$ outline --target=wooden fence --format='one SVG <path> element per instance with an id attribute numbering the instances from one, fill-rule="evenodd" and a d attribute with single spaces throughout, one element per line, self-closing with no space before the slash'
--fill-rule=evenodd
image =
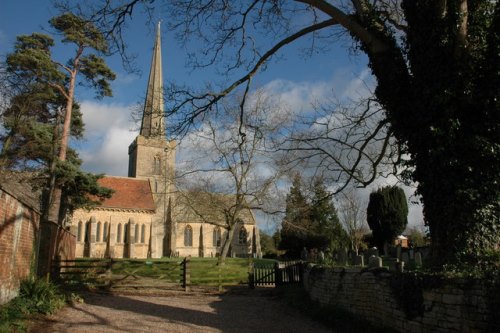
<path id="1" fill-rule="evenodd" d="M 187 289 L 189 285 L 189 275 L 188 260 L 170 261 L 157 261 L 106 259 L 76 259 L 72 260 L 64 260 L 54 261 L 51 275 L 53 280 L 68 284 L 82 284 L 111 289 L 142 289 L 146 288 L 153 289 L 180 288 L 181 286 Z"/>
<path id="2" fill-rule="evenodd" d="M 290 261 L 288 262 L 277 262 L 273 265 L 267 264 L 253 264 L 250 270 L 249 277 L 249 287 L 254 288 L 258 286 L 279 286 L 289 284 L 297 284 L 302 282 L 303 270 L 303 263 L 300 261 Z"/>

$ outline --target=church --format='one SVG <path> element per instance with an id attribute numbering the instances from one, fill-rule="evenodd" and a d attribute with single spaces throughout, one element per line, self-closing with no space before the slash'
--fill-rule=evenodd
<path id="1" fill-rule="evenodd" d="M 105 176 L 99 180 L 100 185 L 114 190 L 112 197 L 102 201 L 101 205 L 90 210 L 80 209 L 74 212 L 71 218 L 71 230 L 76 236 L 75 257 L 156 258 L 177 256 L 210 257 L 218 256 L 222 250 L 223 241 L 227 236 L 223 213 L 216 209 L 221 204 L 229 204 L 230 196 L 212 193 L 193 192 L 180 196 L 174 181 L 175 173 L 176 141 L 167 139 L 165 124 L 160 29 L 158 25 L 141 124 L 140 133 L 129 146 L 128 151 L 129 156 L 128 177 Z M 244 209 L 240 214 L 228 255 L 240 257 L 261 256 L 259 233 L 253 212 L 249 209 Z"/>

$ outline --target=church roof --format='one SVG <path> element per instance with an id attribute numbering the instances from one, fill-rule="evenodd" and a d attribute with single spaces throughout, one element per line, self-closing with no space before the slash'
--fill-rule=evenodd
<path id="1" fill-rule="evenodd" d="M 186 223 L 193 222 L 205 222 L 215 224 L 223 225 L 225 220 L 224 212 L 233 210 L 236 200 L 235 195 L 231 195 L 218 193 L 212 193 L 201 191 L 187 191 L 177 193 L 177 212 L 176 217 L 177 221 Z M 255 219 L 251 210 L 249 207 L 245 207 L 238 213 L 238 219 L 240 219 L 246 224 L 255 224 Z"/>
<path id="2" fill-rule="evenodd" d="M 155 205 L 150 185 L 148 180 L 136 179 L 137 178 L 115 177 L 107 176 L 98 180 L 100 185 L 115 190 L 111 198 L 103 200 L 100 208 L 126 209 L 137 210 L 146 210 L 155 211 Z"/>

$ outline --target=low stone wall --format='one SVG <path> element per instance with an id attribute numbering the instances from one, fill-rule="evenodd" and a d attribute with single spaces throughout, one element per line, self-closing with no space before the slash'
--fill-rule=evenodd
<path id="1" fill-rule="evenodd" d="M 322 304 L 341 308 L 369 321 L 374 325 L 390 328 L 402 332 L 500 332 L 500 318 L 494 318 L 500 306 L 500 288 L 498 284 L 493 285 L 480 280 L 446 279 L 433 276 L 424 276 L 407 273 L 390 272 L 385 269 L 339 268 L 324 268 L 310 265 L 304 272 L 304 286 L 312 299 Z"/>

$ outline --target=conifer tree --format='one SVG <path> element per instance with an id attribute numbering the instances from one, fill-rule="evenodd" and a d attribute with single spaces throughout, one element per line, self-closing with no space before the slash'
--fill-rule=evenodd
<path id="1" fill-rule="evenodd" d="M 383 248 L 385 244 L 390 242 L 405 229 L 408 222 L 407 218 L 408 212 L 407 200 L 403 190 L 399 187 L 395 186 L 388 186 L 379 189 L 371 193 L 367 210 L 367 221 L 373 234 L 373 238 L 379 249 Z"/>
<path id="2" fill-rule="evenodd" d="M 306 247 L 310 246 L 308 238 L 312 224 L 310 218 L 310 207 L 303 192 L 301 176 L 297 174 L 294 178 L 290 192 L 287 196 L 286 201 L 286 207 L 285 216 L 282 222 L 281 229 L 281 239 L 279 249 L 287 251 L 287 256 L 298 258 L 302 249 Z"/>
<path id="3" fill-rule="evenodd" d="M 347 243 L 347 236 L 345 231 L 341 226 L 337 212 L 332 200 L 321 179 L 316 179 L 314 182 L 313 195 L 311 206 L 311 215 L 310 215 L 312 226 L 311 232 L 314 233 L 315 247 L 323 250 L 327 248 L 333 250 L 343 248 Z"/>
<path id="4" fill-rule="evenodd" d="M 48 35 L 37 33 L 17 37 L 14 52 L 7 56 L 7 71 L 20 79 L 40 87 L 42 92 L 47 94 L 45 102 L 50 103 L 57 101 L 52 120 L 53 130 L 51 134 L 44 130 L 46 140 L 51 136 L 52 142 L 51 156 L 48 163 L 48 181 L 44 191 L 43 210 L 42 219 L 61 223 L 67 210 L 80 199 L 72 200 L 62 197 L 63 188 L 80 192 L 76 180 L 80 179 L 90 189 L 104 195 L 110 195 L 100 192 L 91 175 L 81 173 L 78 168 L 80 163 L 74 154 L 68 148 L 69 139 L 72 129 L 77 130 L 71 125 L 80 119 L 78 111 L 74 109 L 75 88 L 78 83 L 85 83 L 95 89 L 98 97 L 111 96 L 109 81 L 114 80 L 115 75 L 106 65 L 103 58 L 89 51 L 103 53 L 107 51 L 107 44 L 104 36 L 97 27 L 81 18 L 70 13 L 66 13 L 51 19 L 49 23 L 62 38 L 62 43 L 73 45 L 73 57 L 65 63 L 54 60 L 50 50 L 55 44 L 54 39 Z M 61 202 L 68 204 L 61 209 Z M 78 76 L 82 76 L 85 80 L 79 81 Z M 38 103 L 44 103 L 43 97 Z"/>

